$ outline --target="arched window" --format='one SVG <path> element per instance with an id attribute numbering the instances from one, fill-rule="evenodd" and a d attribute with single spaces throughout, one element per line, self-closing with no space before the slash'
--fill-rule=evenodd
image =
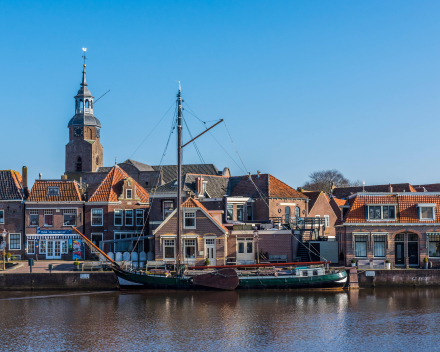
<path id="1" fill-rule="evenodd" d="M 96 158 L 96 165 L 99 166 L 99 160 L 100 160 L 98 155 Z"/>
<path id="2" fill-rule="evenodd" d="M 291 207 L 287 206 L 285 208 L 285 223 L 290 223 L 290 208 Z"/>
<path id="3" fill-rule="evenodd" d="M 78 109 L 79 107 L 79 101 L 77 100 L 75 100 L 75 109 Z"/>
<path id="4" fill-rule="evenodd" d="M 76 163 L 76 171 L 80 171 L 78 172 L 82 171 L 82 161 L 81 157 L 78 157 Z"/>
<path id="5" fill-rule="evenodd" d="M 89 108 L 89 102 L 87 99 L 85 102 L 85 108 Z"/>
<path id="6" fill-rule="evenodd" d="M 295 209 L 295 217 L 298 218 L 300 217 L 300 209 L 301 208 L 297 207 Z"/>
<path id="7" fill-rule="evenodd" d="M 80 99 L 80 109 L 82 110 L 84 108 L 83 101 L 84 100 Z"/>

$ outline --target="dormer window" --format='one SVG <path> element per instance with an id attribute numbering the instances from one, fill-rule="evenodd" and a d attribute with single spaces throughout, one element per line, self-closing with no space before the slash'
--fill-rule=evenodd
<path id="1" fill-rule="evenodd" d="M 396 220 L 396 206 L 394 205 L 368 205 L 367 208 L 367 219 L 370 220 Z"/>
<path id="2" fill-rule="evenodd" d="M 423 204 L 418 204 L 419 214 L 419 220 L 424 221 L 432 221 L 436 220 L 435 213 L 435 208 L 436 204 L 434 203 L 421 203 Z"/>
<path id="3" fill-rule="evenodd" d="M 59 187 L 48 187 L 47 196 L 59 196 Z"/>
<path id="4" fill-rule="evenodd" d="M 132 191 L 131 189 L 127 189 L 126 192 L 126 199 L 132 199 Z"/>

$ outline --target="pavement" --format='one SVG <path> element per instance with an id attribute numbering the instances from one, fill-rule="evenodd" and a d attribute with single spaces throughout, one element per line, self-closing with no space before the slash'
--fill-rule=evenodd
<path id="1" fill-rule="evenodd" d="M 75 261 L 67 261 L 45 260 L 34 261 L 34 265 L 32 268 L 32 273 L 49 273 L 49 264 L 53 264 L 53 268 L 52 272 L 70 272 L 74 271 L 75 267 L 73 263 Z M 16 266 L 12 268 L 8 269 L 4 272 L 0 269 L 0 273 L 30 273 L 30 268 L 27 261 L 14 261 L 14 263 L 19 263 L 19 267 Z M 80 269 L 82 264 L 80 260 Z"/>

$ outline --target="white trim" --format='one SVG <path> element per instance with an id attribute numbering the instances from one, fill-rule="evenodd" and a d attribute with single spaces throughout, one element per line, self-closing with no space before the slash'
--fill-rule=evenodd
<path id="1" fill-rule="evenodd" d="M 418 203 L 417 206 L 420 207 L 435 207 L 438 205 L 435 203 Z"/>
<path id="2" fill-rule="evenodd" d="M 183 214 L 183 228 L 186 229 L 196 229 L 196 224 L 197 210 L 193 211 L 184 211 Z M 193 218 L 192 216 L 188 217 L 190 219 L 194 219 L 194 225 L 192 226 L 186 226 L 186 215 L 189 214 L 194 214 Z"/>
<path id="3" fill-rule="evenodd" d="M 124 218 L 123 209 L 114 209 L 114 226 L 123 226 L 124 222 Z M 121 211 L 120 217 L 119 217 L 121 221 L 121 223 L 120 224 L 116 224 L 116 210 Z"/>
<path id="4" fill-rule="evenodd" d="M 165 238 L 177 238 L 177 235 L 171 234 L 163 234 L 165 235 L 160 235 L 160 238 L 164 237 Z"/>
<path id="5" fill-rule="evenodd" d="M 281 206 L 295 206 L 298 204 L 294 203 L 280 203 Z"/>
<path id="6" fill-rule="evenodd" d="M 327 227 L 330 227 L 330 216 L 328 215 L 324 215 L 325 223 L 324 225 Z"/>
<path id="7" fill-rule="evenodd" d="M 6 223 L 5 220 L 5 211 L 6 210 L 2 209 L 1 208 L 0 213 L 3 213 L 2 220 L 0 223 L 1 224 L 5 224 Z"/>
<path id="8" fill-rule="evenodd" d="M 21 238 L 21 233 L 9 233 L 8 240 L 8 250 L 10 251 L 21 250 L 22 239 Z M 18 235 L 19 237 L 19 248 L 16 248 L 12 249 L 10 245 L 11 241 L 10 236 L 13 235 Z"/>
<path id="9" fill-rule="evenodd" d="M 28 239 L 27 242 L 27 254 L 35 254 L 35 239 Z M 33 244 L 33 250 L 31 253 L 29 250 L 29 245 L 32 240 Z"/>
<path id="10" fill-rule="evenodd" d="M 113 202 L 92 202 L 88 201 L 90 202 L 84 202 L 85 205 L 120 205 L 121 203 L 121 201 Z"/>
<path id="11" fill-rule="evenodd" d="M 170 216 L 171 213 L 172 215 L 177 208 L 174 208 L 175 209 L 171 212 L 168 211 L 166 216 L 165 211 L 165 203 L 172 203 L 174 207 L 174 201 L 172 200 L 164 200 L 162 203 L 162 210 L 163 220 L 164 220 Z"/>
<path id="12" fill-rule="evenodd" d="M 134 222 L 133 209 L 125 209 L 125 226 L 133 226 Z M 131 219 L 132 223 L 131 224 L 127 224 L 127 212 L 131 212 Z"/>
<path id="13" fill-rule="evenodd" d="M 91 208 L 91 213 L 90 211 L 91 217 L 91 226 L 95 226 L 95 227 L 99 226 L 103 226 L 104 225 L 103 222 L 103 208 Z M 101 210 L 101 224 L 94 225 L 93 222 L 93 210 Z"/>
<path id="14" fill-rule="evenodd" d="M 198 239 L 199 237 L 199 235 L 195 234 L 186 234 L 181 236 L 183 240 L 184 239 Z"/>
<path id="15" fill-rule="evenodd" d="M 426 204 L 422 203 L 417 205 L 418 209 L 419 221 L 434 221 L 436 220 L 436 216 L 435 211 L 436 204 Z M 422 218 L 422 208 L 431 208 L 433 217 L 431 218 Z"/>
<path id="16" fill-rule="evenodd" d="M 245 203 L 253 199 L 250 197 L 226 197 L 227 204 L 228 203 Z"/>
<path id="17" fill-rule="evenodd" d="M 47 251 L 47 240 L 39 240 L 39 254 L 43 254 L 45 255 Z M 42 243 L 45 242 L 44 251 L 43 253 L 42 251 L 42 247 L 43 249 Z"/>
<path id="18" fill-rule="evenodd" d="M 126 189 L 126 199 L 133 199 L 133 190 L 131 189 Z M 128 193 L 130 190 L 131 194 L 129 198 L 128 196 Z"/>

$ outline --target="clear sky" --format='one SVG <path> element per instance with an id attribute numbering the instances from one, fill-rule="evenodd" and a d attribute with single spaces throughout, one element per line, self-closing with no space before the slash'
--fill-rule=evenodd
<path id="1" fill-rule="evenodd" d="M 111 89 L 94 107 L 95 116 L 102 122 L 101 141 L 104 147 L 104 165 L 109 166 L 129 158 L 153 165 L 159 164 L 173 117 L 173 108 L 142 146 L 132 155 L 175 100 L 177 80 L 181 80 L 183 99 L 201 120 L 209 121 L 224 118 L 248 171 L 272 174 L 295 188 L 302 185 L 312 171 L 335 168 L 351 179 L 365 180 L 367 184 L 410 182 L 414 184 L 439 182 L 440 118 L 440 1 L 182 1 L 2 1 L 0 14 L 1 42 L 1 74 L 0 97 L 3 106 L 0 117 L 2 148 L 0 169 L 18 169 L 27 164 L 31 180 L 43 172 L 43 178 L 59 178 L 64 172 L 65 145 L 68 141 L 67 123 L 74 114 L 74 96 L 79 88 L 82 68 L 81 47 L 88 47 L 87 76 L 90 90 L 96 98 Z M 197 141 L 204 161 L 215 164 L 219 169 L 229 166 L 233 175 L 244 174 L 237 165 L 242 167 L 224 126 L 220 124 L 212 133 L 234 160 L 230 158 L 209 134 Z M 184 116 L 193 136 L 203 130 L 202 125 L 186 109 Z M 199 158 L 192 145 L 184 153 L 184 163 L 200 163 Z M 174 134 L 164 164 L 176 163 Z M 190 139 L 185 129 L 184 141 Z"/>

